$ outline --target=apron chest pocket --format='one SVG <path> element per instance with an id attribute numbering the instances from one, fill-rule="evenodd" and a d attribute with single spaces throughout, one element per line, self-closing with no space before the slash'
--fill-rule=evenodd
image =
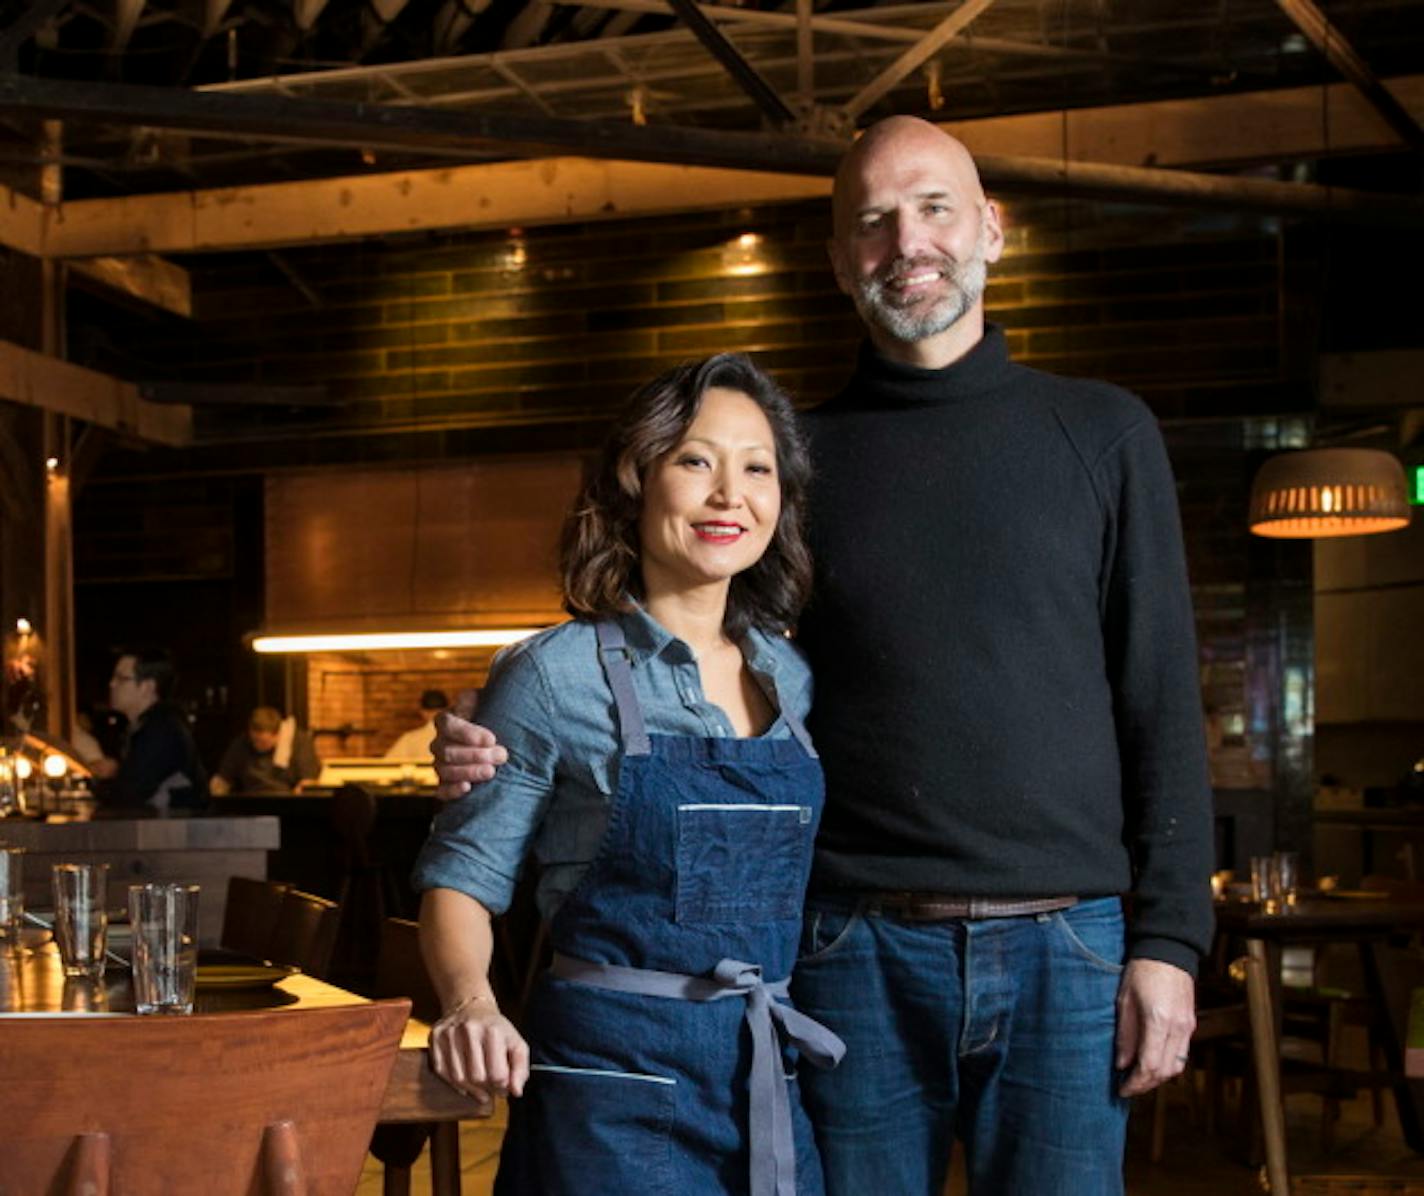
<path id="1" fill-rule="evenodd" d="M 793 804 L 703 803 L 677 806 L 676 882 L 676 920 L 683 924 L 766 922 L 800 917 L 809 839 L 813 831 L 811 807 Z"/>

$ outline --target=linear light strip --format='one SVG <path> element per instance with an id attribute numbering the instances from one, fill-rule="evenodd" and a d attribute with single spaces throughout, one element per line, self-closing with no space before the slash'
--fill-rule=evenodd
<path id="1" fill-rule="evenodd" d="M 537 633 L 541 628 L 522 628 L 445 631 L 385 632 L 256 636 L 250 644 L 255 652 L 266 654 L 336 651 L 366 651 L 447 648 L 496 647 L 516 642 Z"/>

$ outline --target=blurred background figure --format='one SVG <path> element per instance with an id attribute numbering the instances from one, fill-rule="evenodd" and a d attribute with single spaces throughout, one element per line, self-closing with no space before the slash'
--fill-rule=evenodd
<path id="1" fill-rule="evenodd" d="M 211 782 L 211 793 L 221 796 L 231 793 L 255 795 L 289 795 L 300 791 L 304 782 L 315 779 L 322 769 L 309 732 L 297 728 L 295 717 L 283 718 L 276 708 L 262 706 L 253 710 L 245 733 L 238 736 L 230 743 Z"/>
<path id="2" fill-rule="evenodd" d="M 429 764 L 432 760 L 431 746 L 435 735 L 434 720 L 439 713 L 449 707 L 449 700 L 444 691 L 437 689 L 427 689 L 420 695 L 419 712 L 422 722 L 420 726 L 402 734 L 385 753 L 385 759 Z"/>
<path id="3" fill-rule="evenodd" d="M 101 808 L 132 810 L 147 807 L 159 813 L 201 810 L 208 802 L 208 779 L 184 713 L 171 699 L 177 676 L 170 655 L 162 649 L 148 648 L 120 653 L 109 682 L 110 706 L 129 720 L 119 759 L 102 757 L 90 766 L 97 781 L 96 796 Z"/>

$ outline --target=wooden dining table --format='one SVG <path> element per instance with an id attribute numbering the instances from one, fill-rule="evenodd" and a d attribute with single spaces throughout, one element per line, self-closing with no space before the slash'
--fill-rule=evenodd
<path id="1" fill-rule="evenodd" d="M 493 1105 L 456 1091 L 432 1072 L 428 1059 L 429 1025 L 413 1018 L 408 1021 L 391 1072 L 378 1120 L 380 1124 L 431 1123 L 432 1190 L 436 1196 L 460 1196 L 458 1122 L 492 1116 Z M 128 965 L 111 961 L 102 980 L 66 979 L 55 945 L 41 936 L 28 937 L 17 951 L 0 942 L 0 1014 L 134 1014 L 134 1000 Z M 280 1008 L 296 1011 L 366 1002 L 367 998 L 295 971 L 269 983 L 233 984 L 230 972 L 224 985 L 205 984 L 202 965 L 194 1012 L 215 1013 Z"/>
<path id="2" fill-rule="evenodd" d="M 1218 933 L 1240 937 L 1246 944 L 1249 960 L 1269 984 L 1269 999 L 1250 1003 L 1250 1022 L 1267 1143 L 1267 1166 L 1273 1191 L 1288 1191 L 1284 1150 L 1283 1117 L 1280 1106 L 1279 1045 L 1282 1008 L 1281 959 L 1285 945 L 1353 944 L 1359 952 L 1372 1024 L 1378 1030 L 1389 1064 L 1391 1083 L 1404 1139 L 1413 1151 L 1424 1154 L 1424 1082 L 1407 1077 L 1403 1068 L 1408 1014 L 1407 993 L 1403 993 L 1389 939 L 1424 928 L 1424 902 L 1397 901 L 1386 894 L 1305 896 L 1293 904 L 1269 910 L 1262 903 L 1236 899 L 1217 900 L 1215 907 Z"/>

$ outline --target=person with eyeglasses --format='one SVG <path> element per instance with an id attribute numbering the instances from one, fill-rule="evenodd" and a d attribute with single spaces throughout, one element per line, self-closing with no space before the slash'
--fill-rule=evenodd
<path id="1" fill-rule="evenodd" d="M 209 799 L 208 777 L 182 711 L 170 698 L 177 677 L 170 655 L 161 649 L 126 650 L 118 656 L 109 683 L 110 706 L 129 720 L 120 759 L 104 758 L 90 766 L 97 782 L 95 794 L 102 810 L 146 811 L 155 814 L 190 813 L 205 808 Z"/>

